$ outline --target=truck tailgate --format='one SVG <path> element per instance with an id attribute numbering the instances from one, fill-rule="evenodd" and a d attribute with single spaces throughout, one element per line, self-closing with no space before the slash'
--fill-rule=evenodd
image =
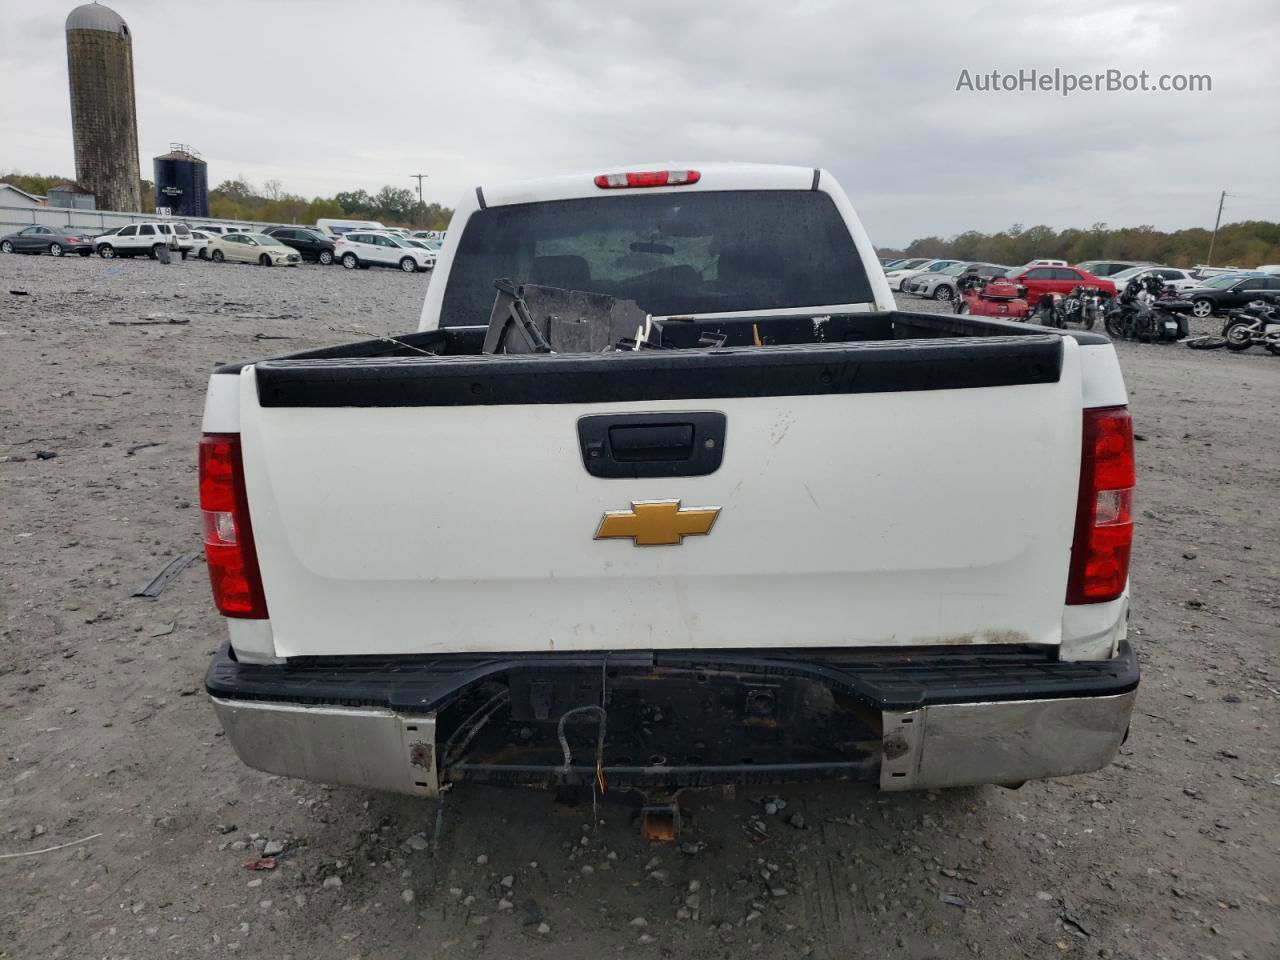
<path id="1" fill-rule="evenodd" d="M 673 399 L 647 399 L 604 388 L 581 403 L 531 394 L 522 402 L 495 402 L 480 390 L 476 402 L 405 388 L 406 377 L 428 380 L 448 365 L 431 359 L 365 365 L 360 395 L 330 402 L 282 394 L 264 382 L 265 363 L 241 376 L 240 422 L 248 497 L 277 654 L 284 656 L 629 649 L 826 647 L 1059 642 L 1079 476 L 1081 396 L 1079 347 L 1071 337 L 1016 337 L 1018 351 L 1051 340 L 1060 362 L 1053 375 L 981 383 L 982 360 L 908 389 L 832 362 L 829 392 L 749 395 L 756 390 L 719 390 L 713 375 Z M 707 412 L 724 414 L 723 461 L 713 472 L 697 476 L 601 479 L 587 472 L 577 424 L 584 416 Z M 595 539 L 604 515 L 651 501 L 679 501 L 682 508 L 720 508 L 709 531 L 673 545 L 638 547 L 629 539 Z M 397 390 L 371 400 L 368 385 L 394 368 Z M 982 340 L 940 342 L 933 349 L 977 350 Z M 903 344 L 872 344 L 864 356 L 886 356 Z M 662 378 L 649 377 L 647 396 L 668 396 Z M 525 371 L 556 360 L 524 358 Z M 335 383 L 334 365 L 314 364 Z"/>

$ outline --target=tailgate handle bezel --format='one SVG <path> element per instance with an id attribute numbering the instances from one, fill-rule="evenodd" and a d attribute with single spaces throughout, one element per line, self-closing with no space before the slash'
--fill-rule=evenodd
<path id="1" fill-rule="evenodd" d="M 674 412 L 668 413 L 605 415 L 589 415 L 578 419 L 578 431 L 583 465 L 591 476 L 607 479 L 703 476 L 715 472 L 722 463 L 726 430 L 726 416 L 717 412 Z"/>

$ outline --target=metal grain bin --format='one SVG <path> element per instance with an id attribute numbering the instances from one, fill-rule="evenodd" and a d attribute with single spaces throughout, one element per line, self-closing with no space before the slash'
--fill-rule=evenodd
<path id="1" fill-rule="evenodd" d="M 154 176 L 157 208 L 168 208 L 174 217 L 208 217 L 208 187 L 207 164 L 186 145 L 172 142 L 170 152 L 154 159 Z"/>

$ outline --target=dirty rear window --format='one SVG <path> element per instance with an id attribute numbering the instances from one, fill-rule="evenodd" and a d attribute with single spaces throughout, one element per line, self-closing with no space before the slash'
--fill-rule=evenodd
<path id="1" fill-rule="evenodd" d="M 499 278 L 593 292 L 634 300 L 646 311 L 655 315 L 730 312 L 871 302 L 870 285 L 852 239 L 830 196 L 817 191 L 723 191 L 679 193 L 630 194 L 495 207 L 473 213 L 466 224 L 448 279 L 440 319 L 441 326 L 487 323 L 495 295 L 493 283 Z"/>

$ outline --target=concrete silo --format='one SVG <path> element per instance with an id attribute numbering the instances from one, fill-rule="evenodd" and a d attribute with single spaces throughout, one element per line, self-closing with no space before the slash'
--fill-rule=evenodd
<path id="1" fill-rule="evenodd" d="M 67 17 L 66 28 L 70 94 L 77 181 L 96 195 L 99 210 L 139 211 L 141 206 L 138 141 L 135 104 L 131 30 L 115 11 L 95 2 L 76 7 Z"/>

